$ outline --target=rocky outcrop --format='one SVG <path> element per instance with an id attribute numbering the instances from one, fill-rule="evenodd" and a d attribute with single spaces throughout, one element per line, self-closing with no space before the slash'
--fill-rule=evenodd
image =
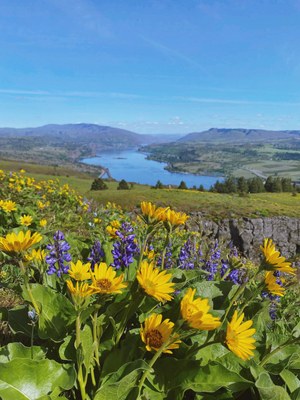
<path id="1" fill-rule="evenodd" d="M 292 257 L 300 253 L 300 219 L 285 217 L 259 218 L 227 219 L 217 223 L 207 220 L 203 220 L 200 215 L 194 215 L 193 220 L 198 229 L 202 230 L 204 235 L 210 236 L 225 241 L 230 241 L 246 256 L 253 258 L 257 258 L 259 254 L 259 247 L 262 243 L 264 238 L 272 238 L 278 248 L 285 257 Z"/>

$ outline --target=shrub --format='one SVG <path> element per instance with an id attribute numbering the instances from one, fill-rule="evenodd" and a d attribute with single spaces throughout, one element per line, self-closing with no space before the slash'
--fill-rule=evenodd
<path id="1" fill-rule="evenodd" d="M 92 183 L 90 191 L 91 190 L 95 190 L 93 191 L 100 190 L 104 190 L 108 189 L 108 187 L 104 181 L 100 178 L 96 178 Z"/>
<path id="2" fill-rule="evenodd" d="M 117 190 L 130 190 L 130 188 L 127 182 L 123 179 L 119 182 L 118 188 L 117 186 Z"/>

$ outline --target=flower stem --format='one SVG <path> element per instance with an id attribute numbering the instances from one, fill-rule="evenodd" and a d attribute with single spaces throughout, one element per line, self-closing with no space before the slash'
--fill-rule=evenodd
<path id="1" fill-rule="evenodd" d="M 36 301 L 35 300 L 33 295 L 29 284 L 27 272 L 22 260 L 19 260 L 19 264 L 21 271 L 23 275 L 25 287 L 27 291 L 30 298 L 32 304 L 34 308 L 37 315 L 40 315 L 40 309 Z"/>
<path id="2" fill-rule="evenodd" d="M 265 356 L 262 360 L 259 365 L 263 367 L 268 361 L 272 356 L 284 348 L 292 344 L 297 343 L 298 340 L 300 342 L 299 338 L 294 338 L 296 339 L 290 339 L 286 342 L 276 348 Z"/>
<path id="3" fill-rule="evenodd" d="M 79 385 L 81 396 L 81 400 L 86 400 L 87 396 L 86 398 L 85 381 L 83 375 L 82 365 L 81 354 L 80 355 L 81 349 L 80 350 L 81 340 L 81 319 L 80 312 L 78 312 L 76 319 L 76 332 L 75 345 L 77 353 L 77 364 L 78 370 L 77 377 Z"/>

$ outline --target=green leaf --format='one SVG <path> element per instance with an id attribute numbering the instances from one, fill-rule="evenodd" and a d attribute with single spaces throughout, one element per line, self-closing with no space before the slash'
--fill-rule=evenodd
<path id="1" fill-rule="evenodd" d="M 111 373 L 116 371 L 128 362 L 134 361 L 142 355 L 139 347 L 140 345 L 140 339 L 139 335 L 135 334 L 129 333 L 124 340 L 122 340 L 119 347 L 114 349 L 110 351 L 103 364 L 101 374 L 102 378 Z"/>
<path id="2" fill-rule="evenodd" d="M 252 382 L 245 379 L 238 374 L 230 371 L 222 365 L 212 362 L 205 366 L 200 366 L 200 361 L 190 360 L 179 360 L 167 357 L 159 359 L 154 366 L 155 374 L 152 384 L 160 390 L 167 392 L 171 390 L 175 393 L 178 399 L 181 399 L 181 397 L 186 390 L 190 389 L 196 392 L 205 392 L 212 393 L 222 388 L 226 388 L 232 391 L 238 391 L 243 390 L 252 385 Z"/>
<path id="3" fill-rule="evenodd" d="M 300 388 L 296 390 L 291 394 L 290 398 L 291 396 L 291 400 L 300 400 Z"/>
<path id="4" fill-rule="evenodd" d="M 8 313 L 8 322 L 11 329 L 14 333 L 21 333 L 26 335 L 30 337 L 32 329 L 30 324 L 29 323 L 28 310 L 27 306 L 20 306 L 22 307 L 17 307 L 9 310 Z"/>
<path id="5" fill-rule="evenodd" d="M 286 384 L 288 388 L 291 393 L 295 391 L 296 389 L 300 388 L 300 381 L 296 376 L 295 374 L 290 371 L 286 369 L 284 369 L 280 374 L 281 378 L 283 379 Z"/>
<path id="6" fill-rule="evenodd" d="M 37 300 L 41 307 L 41 313 L 38 321 L 39 325 L 39 329 L 38 331 L 40 338 L 45 339 L 49 338 L 55 341 L 59 341 L 64 338 L 71 324 L 72 325 L 76 318 L 75 310 L 72 304 L 65 296 L 39 284 L 30 285 L 33 297 Z M 26 300 L 31 301 L 27 292 L 24 288 L 23 295 Z"/>
<path id="7" fill-rule="evenodd" d="M 76 373 L 73 367 L 69 365 L 58 364 L 58 363 L 52 360 L 40 360 L 16 359 L 6 363 L 0 364 L 0 398 L 3 400 L 36 400 L 43 396 L 50 394 L 55 388 L 62 388 L 62 390 L 67 390 L 72 388 L 75 382 Z"/>
<path id="8" fill-rule="evenodd" d="M 59 348 L 59 355 L 62 361 L 63 360 L 76 362 L 76 358 L 75 341 L 75 335 L 70 335 L 66 337 L 63 342 Z"/>
<path id="9" fill-rule="evenodd" d="M 274 384 L 270 377 L 268 373 L 264 372 L 260 374 L 258 379 L 255 384 L 259 392 L 261 400 L 290 400 L 290 398 L 288 394 L 284 389 L 283 387 L 278 386 Z"/>
<path id="10" fill-rule="evenodd" d="M 110 374 L 103 385 L 96 393 L 94 400 L 106 400 L 112 398 L 118 400 L 123 400 L 131 398 L 136 398 L 136 396 L 132 397 L 134 393 L 132 392 L 136 390 L 135 386 L 138 378 L 144 370 L 152 371 L 147 363 L 143 360 L 136 360 L 122 366 L 117 372 Z M 128 397 L 130 392 L 131 396 Z"/>
<path id="11" fill-rule="evenodd" d="M 300 337 L 300 322 L 298 322 L 298 323 L 294 328 L 292 332 L 293 337 L 298 338 Z"/>
<path id="12" fill-rule="evenodd" d="M 93 361 L 94 349 L 93 338 L 92 329 L 90 325 L 86 324 L 81 332 L 80 339 L 81 337 L 81 344 L 84 358 L 83 361 L 85 366 L 88 371 Z"/>
<path id="13" fill-rule="evenodd" d="M 38 346 L 33 346 L 32 348 L 24 346 L 22 343 L 16 343 L 10 343 L 6 346 L 0 348 L 0 363 L 5 363 L 17 358 L 20 359 L 31 359 L 32 355 L 34 360 L 44 359 L 45 357 L 45 350 Z"/>

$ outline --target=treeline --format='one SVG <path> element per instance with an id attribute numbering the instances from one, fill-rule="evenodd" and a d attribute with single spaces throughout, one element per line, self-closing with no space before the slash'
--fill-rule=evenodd
<path id="1" fill-rule="evenodd" d="M 250 193 L 273 192 L 292 192 L 296 190 L 290 178 L 278 177 L 274 177 L 270 176 L 264 181 L 261 177 L 256 177 L 247 179 L 243 177 L 236 178 L 230 177 L 226 178 L 223 182 L 216 181 L 216 183 L 211 187 L 210 191 L 221 193 Z"/>

